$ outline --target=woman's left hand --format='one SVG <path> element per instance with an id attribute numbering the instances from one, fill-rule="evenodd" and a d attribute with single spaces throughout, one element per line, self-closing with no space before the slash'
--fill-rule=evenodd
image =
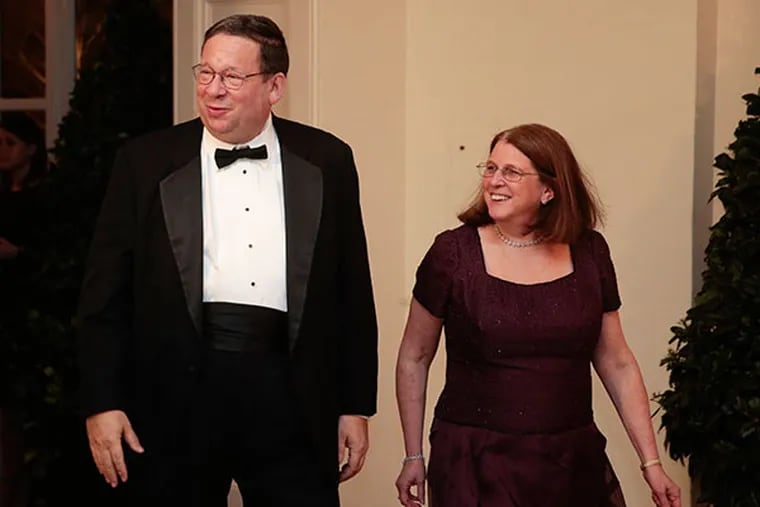
<path id="1" fill-rule="evenodd" d="M 680 489 L 676 483 L 666 474 L 662 466 L 658 464 L 644 469 L 643 473 L 644 477 L 652 492 L 652 498 L 655 504 L 659 507 L 681 507 L 680 494 Z"/>

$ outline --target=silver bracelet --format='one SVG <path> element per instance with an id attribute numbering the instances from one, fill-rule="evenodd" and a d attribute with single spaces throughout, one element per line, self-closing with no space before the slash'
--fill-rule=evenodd
<path id="1" fill-rule="evenodd" d="M 640 470 L 644 471 L 647 468 L 652 466 L 661 465 L 661 462 L 659 458 L 655 458 L 644 462 L 640 464 Z"/>
<path id="2" fill-rule="evenodd" d="M 424 460 L 425 459 L 423 454 L 414 454 L 416 455 L 405 456 L 407 457 L 403 458 L 402 463 L 405 464 L 412 461 L 419 460 Z"/>

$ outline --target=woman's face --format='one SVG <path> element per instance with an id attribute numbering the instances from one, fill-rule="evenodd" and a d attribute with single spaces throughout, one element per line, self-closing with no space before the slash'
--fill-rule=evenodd
<path id="1" fill-rule="evenodd" d="M 498 223 L 512 222 L 516 225 L 525 226 L 533 225 L 538 217 L 539 209 L 542 202 L 548 202 L 553 196 L 553 192 L 550 187 L 543 183 L 532 161 L 513 145 L 507 142 L 498 142 L 492 151 L 486 164 L 487 170 L 484 174 L 482 181 L 483 196 L 491 218 Z"/>
<path id="2" fill-rule="evenodd" d="M 24 142 L 12 133 L 0 127 L 0 171 L 5 172 L 9 172 L 18 170 L 28 166 L 35 151 L 35 147 Z"/>

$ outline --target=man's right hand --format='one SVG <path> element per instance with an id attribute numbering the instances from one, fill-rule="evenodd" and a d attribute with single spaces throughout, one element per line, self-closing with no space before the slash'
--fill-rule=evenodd
<path id="1" fill-rule="evenodd" d="M 121 443 L 122 437 L 133 451 L 140 453 L 145 452 L 125 413 L 120 410 L 112 410 L 94 414 L 86 419 L 86 428 L 91 452 L 95 463 L 99 471 L 104 477 L 107 483 L 116 488 L 120 478 L 122 482 L 127 482 L 128 474 Z"/>

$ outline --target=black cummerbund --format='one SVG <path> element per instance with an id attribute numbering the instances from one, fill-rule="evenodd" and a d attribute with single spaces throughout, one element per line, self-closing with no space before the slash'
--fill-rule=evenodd
<path id="1" fill-rule="evenodd" d="M 217 302 L 203 303 L 204 334 L 207 338 L 212 349 L 233 352 L 240 352 L 285 353 L 287 349 L 287 313 L 270 308 L 241 304 Z"/>

